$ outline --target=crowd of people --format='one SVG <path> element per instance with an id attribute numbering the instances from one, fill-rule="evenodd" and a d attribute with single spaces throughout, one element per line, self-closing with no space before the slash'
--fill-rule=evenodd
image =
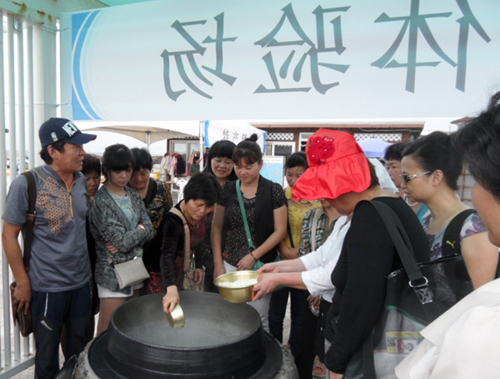
<path id="1" fill-rule="evenodd" d="M 116 307 L 137 296 L 163 292 L 163 310 L 171 313 L 181 300 L 180 290 L 218 291 L 213 280 L 220 275 L 239 270 L 255 270 L 261 273 L 250 305 L 259 313 L 263 328 L 292 351 L 300 378 L 356 378 L 360 371 L 353 363 L 364 353 L 363 347 L 383 313 L 387 278 L 403 266 L 391 234 L 373 204 L 388 208 L 400 222 L 417 262 L 429 262 L 453 255 L 462 255 L 467 273 L 463 278 L 450 277 L 453 273 L 442 271 L 433 278 L 439 285 L 435 297 L 449 310 L 421 331 L 422 341 L 396 369 L 397 360 L 389 369 L 391 378 L 494 378 L 499 368 L 495 354 L 500 338 L 500 301 L 497 277 L 500 240 L 500 92 L 486 110 L 452 135 L 436 132 L 411 142 L 390 145 L 386 152 L 387 172 L 378 161 L 370 162 L 350 133 L 320 128 L 308 140 L 306 151 L 290 154 L 285 163 L 286 189 L 262 176 L 263 156 L 255 134 L 236 145 L 229 141 L 218 141 L 210 149 L 204 171 L 192 173 L 179 203 L 174 204 L 168 183 L 150 177 L 154 161 L 147 149 L 131 148 L 119 143 L 106 147 L 102 159 L 85 153 L 84 145 L 96 137 L 82 132 L 68 119 L 52 118 L 40 126 L 41 157 L 46 164 L 33 170 L 36 186 L 35 215 L 28 215 L 27 179 L 22 175 L 14 180 L 9 191 L 3 218 L 2 242 L 18 287 L 13 296 L 19 310 L 33 312 L 33 330 L 36 344 L 35 375 L 37 379 L 53 379 L 59 370 L 58 353 L 60 344 L 66 360 L 81 352 L 94 335 L 94 318 L 98 313 L 97 334 L 105 332 Z M 116 266 L 134 260 L 142 264 L 150 277 L 124 287 L 117 276 Z M 458 182 L 464 163 L 476 181 L 472 191 L 473 211 L 457 197 Z M 19 236 L 30 216 L 36 219 L 29 267 L 24 266 Z M 470 294 L 463 299 L 454 292 L 452 283 L 458 279 L 471 282 Z M 283 323 L 289 299 L 291 326 L 288 340 L 284 340 Z"/>

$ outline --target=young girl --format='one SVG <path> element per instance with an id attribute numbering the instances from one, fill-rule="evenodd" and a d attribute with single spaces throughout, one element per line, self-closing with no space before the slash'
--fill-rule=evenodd
<path id="1" fill-rule="evenodd" d="M 143 252 L 142 245 L 153 237 L 153 227 L 141 197 L 137 192 L 127 186 L 133 172 L 134 160 L 132 153 L 125 145 L 116 144 L 106 148 L 102 160 L 102 168 L 107 181 L 95 195 L 90 217 L 90 227 L 96 242 L 96 249 L 97 257 L 95 275 L 100 301 L 100 309 L 97 334 L 101 333 L 107 329 L 114 310 L 130 298 L 138 295 L 142 283 L 121 289 L 120 290 L 113 266 L 110 262 L 114 264 L 125 262 L 137 257 L 142 257 Z"/>

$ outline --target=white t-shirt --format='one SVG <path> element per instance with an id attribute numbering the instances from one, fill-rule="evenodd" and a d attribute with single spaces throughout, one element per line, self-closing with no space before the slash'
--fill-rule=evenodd
<path id="1" fill-rule="evenodd" d="M 341 216 L 336 222 L 332 232 L 325 242 L 316 250 L 304 256 L 300 257 L 306 269 L 302 274 L 302 279 L 308 290 L 314 296 L 321 296 L 327 301 L 331 303 L 335 290 L 331 281 L 331 274 L 337 263 L 341 252 L 345 236 L 350 226 L 350 221 L 347 216 Z"/>

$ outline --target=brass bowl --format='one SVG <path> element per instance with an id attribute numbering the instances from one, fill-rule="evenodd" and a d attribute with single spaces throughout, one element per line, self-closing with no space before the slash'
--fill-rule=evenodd
<path id="1" fill-rule="evenodd" d="M 171 327 L 184 327 L 185 325 L 185 320 L 183 311 L 180 305 L 178 304 L 177 304 L 173 311 L 169 313 L 167 313 L 167 319 Z"/>
<path id="2" fill-rule="evenodd" d="M 224 274 L 218 277 L 214 280 L 214 284 L 219 288 L 219 292 L 223 299 L 229 302 L 234 303 L 244 303 L 252 301 L 253 293 L 253 286 L 248 286 L 236 288 L 230 288 L 223 286 L 223 283 L 231 282 L 235 282 L 239 280 L 253 279 L 257 279 L 262 273 L 250 270 L 244 270 Z"/>

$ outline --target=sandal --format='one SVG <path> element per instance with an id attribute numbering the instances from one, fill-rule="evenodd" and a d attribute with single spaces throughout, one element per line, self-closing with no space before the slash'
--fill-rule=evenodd
<path id="1" fill-rule="evenodd" d="M 319 361 L 318 357 L 316 357 L 312 374 L 313 374 L 313 377 L 318 378 L 325 378 L 326 376 L 326 368 L 324 364 Z"/>

